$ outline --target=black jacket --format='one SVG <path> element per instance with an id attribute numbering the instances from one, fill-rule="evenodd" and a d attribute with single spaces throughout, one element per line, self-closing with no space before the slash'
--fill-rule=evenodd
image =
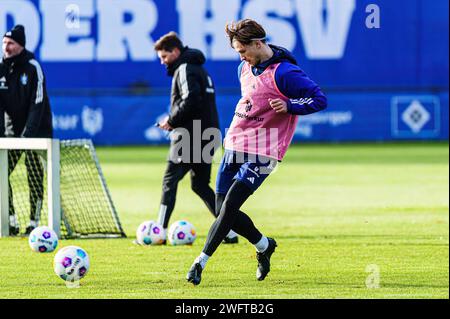
<path id="1" fill-rule="evenodd" d="M 168 75 L 173 76 L 171 92 L 171 105 L 168 123 L 176 130 L 172 135 L 171 147 L 176 147 L 182 138 L 180 132 L 188 132 L 190 135 L 190 159 L 198 162 L 200 150 L 193 145 L 196 140 L 200 140 L 202 149 L 214 139 L 210 135 L 207 140 L 202 140 L 202 136 L 195 136 L 198 132 L 202 133 L 209 128 L 219 129 L 219 122 L 215 99 L 215 91 L 213 82 L 203 66 L 205 62 L 205 58 L 202 52 L 198 50 L 185 47 L 176 61 L 167 68 Z M 201 131 L 194 127 L 195 120 L 197 124 L 201 123 Z M 216 148 L 221 146 L 220 137 L 216 144 Z M 179 158 L 177 162 L 182 162 Z"/>
<path id="2" fill-rule="evenodd" d="M 51 138 L 53 135 L 52 122 L 52 115 L 46 90 L 46 81 L 40 64 L 34 58 L 34 54 L 24 49 L 19 55 L 8 59 L 3 59 L 0 63 L 0 137 L 4 136 L 9 137 L 32 137 Z"/>

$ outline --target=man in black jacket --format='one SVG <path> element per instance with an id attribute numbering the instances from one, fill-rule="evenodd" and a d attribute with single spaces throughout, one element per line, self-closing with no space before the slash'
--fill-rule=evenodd
<path id="1" fill-rule="evenodd" d="M 162 195 L 158 221 L 167 231 L 169 220 L 174 208 L 178 182 L 190 171 L 192 189 L 204 202 L 211 213 L 216 217 L 214 191 L 209 187 L 213 154 L 221 144 L 218 115 L 215 100 L 215 90 L 212 80 L 203 66 L 205 58 L 201 51 L 184 46 L 175 32 L 169 32 L 158 40 L 155 45 L 155 49 L 162 64 L 166 66 L 168 75 L 172 77 L 171 104 L 169 116 L 158 124 L 161 129 L 171 131 L 171 143 L 168 163 L 163 181 Z M 225 240 L 230 243 L 237 243 L 237 237 L 235 232 L 231 232 Z M 206 130 L 213 135 L 203 134 Z"/>
<path id="2" fill-rule="evenodd" d="M 48 99 L 44 75 L 40 65 L 35 59 L 33 54 L 25 49 L 26 40 L 24 26 L 18 25 L 5 34 L 2 41 L 3 58 L 0 63 L 0 137 L 39 138 L 52 138 L 53 133 L 52 126 L 52 116 Z M 38 154 L 34 151 L 25 151 L 25 158 L 30 196 L 30 223 L 26 230 L 27 235 L 38 225 L 43 198 L 43 189 L 44 169 Z M 9 185 L 9 194 L 10 234 L 16 236 L 19 232 L 19 226 L 13 205 L 13 197 L 11 185 Z M 11 174 L 20 159 L 23 151 L 8 151 L 9 174 Z"/>

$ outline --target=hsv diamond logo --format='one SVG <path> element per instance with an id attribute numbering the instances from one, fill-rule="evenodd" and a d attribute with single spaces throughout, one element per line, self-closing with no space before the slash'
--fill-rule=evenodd
<path id="1" fill-rule="evenodd" d="M 392 98 L 391 111 L 392 135 L 398 138 L 429 138 L 439 135 L 440 131 L 440 102 L 438 96 L 424 95 L 420 95 L 416 96 L 396 96 Z"/>
<path id="2" fill-rule="evenodd" d="M 423 127 L 430 119 L 430 114 L 418 100 L 414 100 L 402 114 L 402 119 L 411 129 L 415 133 L 419 133 Z"/>
<path id="3" fill-rule="evenodd" d="M 247 113 L 251 111 L 250 110 L 252 109 L 252 102 L 250 101 L 246 101 L 245 113 L 246 111 Z"/>

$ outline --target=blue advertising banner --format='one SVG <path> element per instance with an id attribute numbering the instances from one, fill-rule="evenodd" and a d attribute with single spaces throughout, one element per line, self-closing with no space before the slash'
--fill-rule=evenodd
<path id="1" fill-rule="evenodd" d="M 25 26 L 28 50 L 33 51 L 43 68 L 51 101 L 56 135 L 61 138 L 91 137 L 95 143 L 106 145 L 167 143 L 166 135 L 152 125 L 168 111 L 170 81 L 153 48 L 155 41 L 170 30 L 179 33 L 185 44 L 203 51 L 207 58 L 206 67 L 215 83 L 222 130 L 230 123 L 239 92 L 239 83 L 237 75 L 238 55 L 231 47 L 224 31 L 225 23 L 251 17 L 266 27 L 268 42 L 280 45 L 292 51 L 307 74 L 325 90 L 330 106 L 323 112 L 301 117 L 293 141 L 369 141 L 427 139 L 441 140 L 448 139 L 448 91 L 449 57 L 448 0 L 276 0 L 39 0 L 0 0 L 0 35 L 17 23 Z M 140 90 L 148 95 L 137 95 L 133 93 Z"/>
<path id="2" fill-rule="evenodd" d="M 449 138 L 448 109 L 448 94 L 437 95 L 381 94 L 356 94 L 328 94 L 330 107 L 321 112 L 305 116 L 301 116 L 294 137 L 294 141 L 375 141 L 398 140 L 416 140 L 425 139 L 444 140 Z M 167 115 L 169 100 L 167 96 L 123 97 L 117 96 L 97 98 L 86 97 L 62 98 L 54 98 L 52 102 L 54 113 L 53 119 L 56 137 L 63 139 L 90 138 L 98 145 L 149 144 L 164 144 L 170 142 L 167 133 L 153 125 Z M 234 113 L 234 108 L 239 96 L 223 95 L 217 98 L 222 134 L 226 132 Z M 361 100 L 367 101 L 362 105 Z"/>

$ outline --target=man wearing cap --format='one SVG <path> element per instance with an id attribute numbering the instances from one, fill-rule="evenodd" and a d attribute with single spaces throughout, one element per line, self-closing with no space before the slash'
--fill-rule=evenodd
<path id="1" fill-rule="evenodd" d="M 52 115 L 46 90 L 45 78 L 40 64 L 35 59 L 34 54 L 25 49 L 26 42 L 25 31 L 23 25 L 17 25 L 3 36 L 2 43 L 3 57 L 0 62 L 0 137 L 31 138 L 52 138 L 53 134 L 52 123 Z M 44 175 L 43 166 L 39 156 L 35 151 L 25 151 L 25 162 L 30 193 L 29 197 L 30 203 L 30 222 L 24 233 L 30 233 L 38 224 L 43 198 L 43 181 Z M 13 192 L 9 184 L 9 195 L 10 235 L 18 235 L 20 231 L 18 220 L 13 205 Z M 24 151 L 8 151 L 8 171 L 10 176 Z"/>

